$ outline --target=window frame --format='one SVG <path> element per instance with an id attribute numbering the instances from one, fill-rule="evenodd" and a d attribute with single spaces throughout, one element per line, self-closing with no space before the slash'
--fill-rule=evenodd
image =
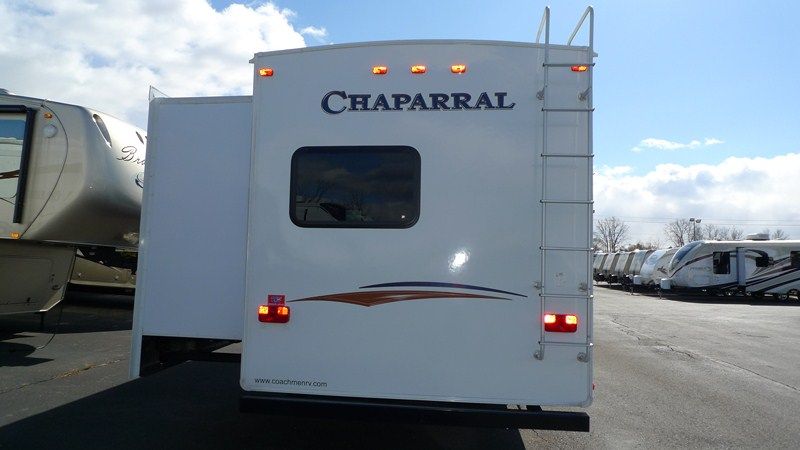
<path id="1" fill-rule="evenodd" d="M 343 145 L 339 146 L 304 146 L 296 149 L 292 154 L 290 167 L 289 188 L 289 218 L 294 225 L 303 228 L 367 229 L 407 229 L 413 227 L 418 221 L 421 214 L 421 157 L 419 151 L 411 146 L 397 145 Z M 413 176 L 412 183 L 416 184 L 416 189 L 413 201 L 416 206 L 413 218 L 405 223 L 383 221 L 379 222 L 347 223 L 306 223 L 295 216 L 296 210 L 296 189 L 295 180 L 297 171 L 298 157 L 310 153 L 330 152 L 334 150 L 349 150 L 354 153 L 361 151 L 395 152 L 399 150 L 409 151 L 413 159 Z"/>
<path id="2" fill-rule="evenodd" d="M 17 189 L 14 206 L 12 222 L 16 224 L 22 223 L 22 214 L 24 205 L 28 174 L 28 169 L 33 138 L 34 122 L 37 110 L 23 105 L 0 105 L 0 114 L 25 114 L 26 118 L 20 160 L 19 174 L 17 182 Z"/>

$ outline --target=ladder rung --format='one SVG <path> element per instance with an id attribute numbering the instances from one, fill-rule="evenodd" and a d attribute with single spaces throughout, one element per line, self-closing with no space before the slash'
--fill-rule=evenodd
<path id="1" fill-rule="evenodd" d="M 539 345 L 551 345 L 564 346 L 587 347 L 593 347 L 593 343 L 589 342 L 569 342 L 545 341 L 541 341 Z"/>
<path id="2" fill-rule="evenodd" d="M 585 299 L 589 300 L 593 299 L 593 295 L 589 295 L 567 294 L 559 294 L 539 293 L 540 297 L 555 298 L 564 298 L 581 299 Z"/>
<path id="3" fill-rule="evenodd" d="M 585 205 L 593 204 L 593 200 L 548 200 L 544 199 L 539 201 L 541 202 L 539 203 L 550 204 L 587 204 Z"/>
<path id="4" fill-rule="evenodd" d="M 542 108 L 542 111 L 547 112 L 593 112 L 595 108 Z"/>
<path id="5" fill-rule="evenodd" d="M 544 157 L 553 157 L 574 158 L 593 158 L 595 154 L 579 154 L 559 153 L 542 153 L 541 156 Z"/>
<path id="6" fill-rule="evenodd" d="M 548 250 L 557 251 L 566 251 L 587 252 L 591 252 L 595 251 L 591 248 L 587 248 L 565 247 L 550 247 L 542 246 L 541 245 L 540 250 L 550 251 Z"/>
<path id="7" fill-rule="evenodd" d="M 562 67 L 583 66 L 587 66 L 591 67 L 595 66 L 595 63 L 588 63 L 580 62 L 578 63 L 543 63 L 544 68 L 545 67 Z"/>

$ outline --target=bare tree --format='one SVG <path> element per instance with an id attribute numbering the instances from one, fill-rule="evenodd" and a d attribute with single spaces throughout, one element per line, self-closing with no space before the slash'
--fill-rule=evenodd
<path id="1" fill-rule="evenodd" d="M 667 241 L 678 247 L 685 245 L 688 242 L 692 240 L 692 233 L 694 229 L 694 224 L 686 219 L 677 219 L 665 225 L 664 230 Z"/>
<path id="2" fill-rule="evenodd" d="M 769 228 L 762 230 L 762 233 L 767 235 L 773 240 L 785 240 L 789 239 L 789 235 L 786 232 L 779 228 L 777 229 L 773 232 L 771 232 Z"/>
<path id="3" fill-rule="evenodd" d="M 734 226 L 728 227 L 720 226 L 712 224 L 707 224 L 702 230 L 702 234 L 698 233 L 700 239 L 715 240 L 738 240 L 742 238 L 743 234 L 743 231 Z"/>
<path id="4" fill-rule="evenodd" d="M 620 248 L 623 241 L 627 238 L 629 230 L 629 226 L 623 221 L 614 216 L 607 218 L 598 220 L 595 229 L 594 238 L 595 244 L 607 252 L 615 252 Z"/>
<path id="5" fill-rule="evenodd" d="M 787 240 L 791 237 L 788 234 L 781 229 L 776 229 L 772 236 L 772 239 L 777 240 Z"/>
<path id="6" fill-rule="evenodd" d="M 703 228 L 701 232 L 701 239 L 714 240 L 727 240 L 729 235 L 729 230 L 725 227 L 720 226 L 712 224 L 706 224 Z"/>

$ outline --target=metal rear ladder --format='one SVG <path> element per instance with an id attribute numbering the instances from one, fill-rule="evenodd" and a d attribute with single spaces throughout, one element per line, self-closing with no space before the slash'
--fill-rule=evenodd
<path id="1" fill-rule="evenodd" d="M 550 61 L 550 9 L 546 6 L 537 34 L 536 43 L 540 42 L 541 33 L 544 29 L 543 89 L 537 93 L 537 98 L 542 101 L 542 119 L 543 123 L 541 161 L 541 239 L 540 250 L 541 256 L 540 281 L 537 285 L 540 298 L 540 320 L 548 310 L 548 299 L 577 299 L 585 301 L 585 314 L 581 320 L 589 321 L 593 312 L 592 277 L 592 216 L 593 212 L 592 187 L 593 167 L 591 163 L 593 157 L 592 114 L 593 110 L 592 79 L 594 53 L 593 48 L 594 12 L 591 6 L 586 9 L 568 39 L 567 45 L 570 45 L 588 17 L 589 21 L 589 38 L 588 51 L 589 61 L 579 61 L 567 63 L 554 63 Z M 569 205 L 587 208 L 588 225 L 585 246 L 571 247 L 548 245 L 547 221 L 548 207 L 552 205 Z M 586 198 L 577 199 L 545 198 L 548 194 L 548 165 L 554 158 L 583 158 L 589 160 Z M 586 153 L 558 153 L 549 151 L 548 138 L 549 114 L 582 113 L 588 114 L 586 121 L 588 132 Z M 586 280 L 578 288 L 583 294 L 560 294 L 552 291 L 553 287 L 548 285 L 548 258 L 559 252 L 583 252 L 586 256 Z M 588 87 L 585 91 L 578 94 L 578 101 L 585 103 L 585 108 L 565 108 L 552 105 L 548 93 L 549 73 L 551 68 L 568 68 L 573 66 L 587 66 Z M 569 342 L 549 341 L 541 323 L 539 345 L 533 356 L 539 360 L 544 359 L 546 346 L 565 346 L 582 348 L 577 357 L 579 361 L 588 362 L 593 338 L 588 327 L 585 342 Z"/>

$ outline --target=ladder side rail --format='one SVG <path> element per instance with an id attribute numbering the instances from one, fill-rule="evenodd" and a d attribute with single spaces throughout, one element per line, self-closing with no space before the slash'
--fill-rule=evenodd
<path id="1" fill-rule="evenodd" d="M 593 321 L 593 252 L 587 254 L 586 291 L 589 296 L 586 303 L 586 314 L 587 326 L 586 341 L 588 345 L 585 360 L 590 362 L 593 357 L 592 352 L 593 330 L 588 327 L 589 320 Z M 594 69 L 588 71 L 588 87 L 585 96 L 587 107 L 590 111 L 587 115 L 587 153 L 593 156 L 593 113 L 594 109 L 593 98 L 593 75 Z M 594 52 L 593 45 L 594 23 L 594 9 L 590 6 L 583 15 L 589 14 L 589 38 L 588 59 L 594 67 Z M 587 205 L 587 219 L 588 223 L 587 230 L 587 246 L 592 248 L 593 240 L 593 218 L 594 208 L 593 203 Z M 593 159 L 588 159 L 587 172 L 588 199 L 593 200 Z"/>
<path id="2" fill-rule="evenodd" d="M 544 356 L 544 349 L 545 333 L 543 319 L 546 308 L 546 297 L 542 296 L 547 270 L 546 244 L 546 205 L 540 202 L 541 225 L 540 234 L 540 259 L 539 304 L 540 308 L 538 320 L 540 324 L 539 349 L 533 354 L 535 358 L 541 360 Z M 550 22 L 550 8 L 546 6 L 537 38 L 538 43 L 543 26 L 545 38 L 544 48 L 542 100 L 542 153 L 546 153 L 547 145 L 548 113 L 546 109 L 548 104 L 547 97 L 549 78 Z M 547 159 L 543 157 L 540 161 L 541 171 L 541 184 L 540 201 L 546 195 L 547 181 Z"/>
<path id="3" fill-rule="evenodd" d="M 549 7 L 545 7 L 538 29 L 535 42 L 537 45 L 540 41 L 540 38 L 544 27 L 546 23 L 549 24 L 550 9 Z"/>

